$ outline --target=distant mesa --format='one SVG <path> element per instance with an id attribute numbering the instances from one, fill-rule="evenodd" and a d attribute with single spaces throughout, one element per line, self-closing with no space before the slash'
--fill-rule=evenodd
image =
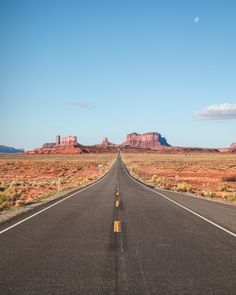
<path id="1" fill-rule="evenodd" d="M 236 143 L 231 144 L 230 148 L 219 149 L 211 148 L 182 147 L 172 146 L 168 143 L 165 137 L 162 137 L 160 133 L 156 132 L 149 132 L 141 134 L 135 132 L 127 135 L 125 141 L 121 144 L 117 144 L 111 143 L 106 137 L 100 144 L 90 145 L 83 145 L 77 142 L 77 136 L 72 136 L 70 135 L 63 137 L 59 135 L 56 136 L 55 142 L 45 143 L 39 148 L 35 148 L 34 150 L 26 152 L 26 154 L 70 154 L 93 153 L 104 153 L 115 152 L 121 150 L 124 152 L 135 152 L 142 153 L 149 152 L 158 151 L 158 153 L 165 153 L 182 154 L 186 155 L 193 152 L 197 153 L 208 152 L 236 152 Z M 21 152 L 25 151 L 23 149 L 14 150 L 14 151 Z M 14 152 L 12 150 L 9 152 Z"/>
<path id="2" fill-rule="evenodd" d="M 61 138 L 60 135 L 57 135 L 56 138 L 56 142 L 51 143 L 47 143 L 43 144 L 42 148 L 47 148 L 64 147 L 74 147 L 78 146 L 77 137 L 78 136 L 66 136 Z"/>
<path id="3" fill-rule="evenodd" d="M 114 144 L 108 141 L 108 138 L 105 138 L 101 144 L 96 145 L 97 147 L 110 148 L 108 147 L 125 148 L 130 148 L 145 149 L 149 149 L 163 147 L 163 146 L 168 147 L 170 146 L 167 142 L 165 138 L 161 136 L 158 132 L 149 132 L 144 134 L 132 133 L 127 135 L 125 142 L 119 145 L 120 144 Z"/>
<path id="4" fill-rule="evenodd" d="M 128 134 L 126 140 L 123 144 L 123 146 L 127 146 L 139 148 L 156 148 L 160 147 L 165 146 L 165 147 L 170 146 L 167 142 L 168 141 L 157 132 L 149 132 L 147 133 L 142 134 L 134 133 Z"/>
<path id="5" fill-rule="evenodd" d="M 102 143 L 90 146 L 85 146 L 77 142 L 77 136 L 73 136 L 69 135 L 61 138 L 60 134 L 56 136 L 55 142 L 51 142 L 43 144 L 41 148 L 36 148 L 32 151 L 28 151 L 27 154 L 76 154 L 92 152 L 91 153 L 109 152 L 113 152 L 120 148 L 129 150 L 132 149 L 153 149 L 163 147 L 170 147 L 165 138 L 161 136 L 158 132 L 150 132 L 142 134 L 134 133 L 128 134 L 126 139 L 124 143 L 120 144 L 115 144 L 110 142 L 107 137 L 102 141 Z"/>
<path id="6" fill-rule="evenodd" d="M 235 142 L 231 144 L 230 147 L 232 149 L 236 149 L 236 142 Z"/>
<path id="7" fill-rule="evenodd" d="M 106 147 L 104 148 L 109 147 L 113 147 L 117 146 L 113 143 L 109 142 L 108 138 L 107 137 L 101 142 L 103 143 L 96 145 L 99 147 Z"/>
<path id="8" fill-rule="evenodd" d="M 117 145 L 113 143 L 109 142 L 108 138 L 106 138 L 101 142 L 103 143 L 87 146 L 81 146 L 83 150 L 87 151 L 85 152 L 96 153 L 100 153 L 115 152 L 118 146 L 119 145 Z"/>
<path id="9" fill-rule="evenodd" d="M 79 154 L 86 151 L 81 148 L 81 144 L 80 146 L 77 141 L 77 136 L 66 136 L 61 138 L 59 134 L 56 137 L 56 141 L 51 143 L 45 143 L 41 148 L 37 148 L 31 151 L 28 151 L 27 154 Z"/>
<path id="10" fill-rule="evenodd" d="M 58 136 L 57 134 L 55 142 L 52 142 L 43 144 L 41 148 L 37 148 L 31 151 L 28 151 L 27 154 L 76 154 L 92 152 L 91 153 L 109 152 L 113 152 L 120 148 L 127 150 L 135 149 L 139 150 L 144 149 L 152 149 L 164 147 L 170 147 L 165 138 L 161 136 L 158 132 L 149 132 L 142 134 L 134 133 L 128 134 L 124 143 L 120 144 L 116 144 L 112 143 L 106 137 L 102 142 L 102 143 L 90 146 L 85 146 L 77 142 L 77 136 L 73 136 L 69 135 L 61 138 L 59 134 Z"/>
<path id="11" fill-rule="evenodd" d="M 25 150 L 21 148 L 20 149 L 16 148 L 3 145 L 0 145 L 0 153 L 12 153 L 10 154 L 19 153 L 24 153 Z"/>

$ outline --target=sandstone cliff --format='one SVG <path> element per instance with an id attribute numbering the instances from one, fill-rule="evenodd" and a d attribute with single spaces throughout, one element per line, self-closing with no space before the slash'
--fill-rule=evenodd
<path id="1" fill-rule="evenodd" d="M 43 144 L 42 149 L 58 148 L 61 147 L 69 147 L 78 146 L 77 140 L 77 136 L 67 136 L 60 138 L 60 135 L 57 135 L 56 138 L 56 142 L 47 143 Z"/>
<path id="2" fill-rule="evenodd" d="M 167 147 L 171 146 L 167 143 L 166 139 L 156 132 L 150 132 L 148 133 L 140 134 L 136 133 L 132 133 L 127 135 L 127 139 L 123 144 L 119 145 L 109 142 L 108 138 L 104 139 L 101 144 L 90 146 L 85 146 L 78 144 L 77 140 L 77 136 L 66 136 L 61 138 L 59 134 L 56 137 L 56 141 L 51 143 L 45 143 L 41 148 L 37 148 L 32 151 L 26 153 L 33 154 L 64 154 L 85 153 L 90 152 L 95 153 L 112 152 L 116 152 L 118 148 L 127 149 L 137 149 L 135 148 L 142 149 L 153 149 L 161 147 Z"/>
<path id="3" fill-rule="evenodd" d="M 78 145 L 77 140 L 77 136 L 66 136 L 62 138 L 60 144 L 60 146 L 76 146 Z"/>
<path id="4" fill-rule="evenodd" d="M 97 146 L 102 147 L 109 147 L 114 146 L 116 145 L 112 143 L 110 142 L 109 142 L 108 138 L 105 138 L 102 142 L 102 143 L 97 145 Z"/>
<path id="5" fill-rule="evenodd" d="M 85 152 L 85 151 L 78 147 L 73 147 L 75 146 L 70 147 L 66 147 L 61 146 L 59 147 L 40 148 L 37 148 L 31 151 L 27 151 L 26 154 L 60 154 L 80 154 Z"/>
<path id="6" fill-rule="evenodd" d="M 170 146 L 167 142 L 165 138 L 160 135 L 159 133 L 155 132 L 149 132 L 147 133 L 142 134 L 134 133 L 128 134 L 126 140 L 123 144 L 124 146 L 128 146 L 140 148 L 154 148 L 164 146 Z"/>
<path id="7" fill-rule="evenodd" d="M 31 151 L 28 151 L 27 154 L 79 154 L 85 152 L 87 152 L 80 148 L 78 143 L 77 140 L 77 136 L 66 136 L 62 138 L 58 134 L 56 137 L 56 142 L 42 144 L 44 145 L 40 148 L 37 148 Z"/>
<path id="8" fill-rule="evenodd" d="M 47 148 L 51 148 L 55 147 L 56 144 L 54 143 L 45 143 L 45 145 L 44 143 L 42 147 L 43 149 Z"/>

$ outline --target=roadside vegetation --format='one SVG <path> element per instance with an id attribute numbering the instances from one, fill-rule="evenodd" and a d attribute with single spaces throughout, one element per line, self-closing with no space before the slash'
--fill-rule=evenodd
<path id="1" fill-rule="evenodd" d="M 115 154 L 84 154 L 82 155 L 0 155 L 0 212 L 10 209 L 14 207 L 26 206 L 35 202 L 39 202 L 41 199 L 46 198 L 56 193 L 58 190 L 63 191 L 70 189 L 84 186 L 94 181 L 107 172 L 115 157 Z"/>
<path id="2" fill-rule="evenodd" d="M 133 176 L 155 187 L 170 190 L 192 194 L 208 198 L 215 198 L 225 200 L 231 202 L 236 202 L 236 154 L 230 154 L 217 153 L 193 154 L 184 155 L 176 154 L 157 154 L 152 153 L 146 154 L 145 153 L 139 154 L 123 153 L 122 156 L 126 166 Z"/>

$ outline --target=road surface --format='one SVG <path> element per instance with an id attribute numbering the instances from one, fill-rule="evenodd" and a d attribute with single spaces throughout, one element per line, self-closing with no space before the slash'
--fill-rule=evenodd
<path id="1" fill-rule="evenodd" d="M 125 170 L 119 156 L 110 172 L 99 182 L 91 187 L 66 198 L 59 203 L 54 202 L 0 226 L 0 294 L 103 294 L 138 294 L 142 295 L 157 294 L 180 294 L 193 295 L 197 294 L 218 295 L 236 294 L 236 207 L 184 196 L 174 193 L 162 191 L 155 192 L 134 181 Z"/>

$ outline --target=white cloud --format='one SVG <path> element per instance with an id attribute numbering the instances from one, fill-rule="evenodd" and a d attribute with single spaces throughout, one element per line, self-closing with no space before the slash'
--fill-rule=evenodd
<path id="1" fill-rule="evenodd" d="M 199 16 L 195 16 L 197 17 L 194 17 L 194 22 L 197 23 L 200 21 L 200 17 Z"/>
<path id="2" fill-rule="evenodd" d="M 223 103 L 223 104 L 210 105 L 210 106 L 204 108 L 196 113 L 196 117 L 199 119 L 206 120 L 221 120 L 232 119 L 236 119 L 236 104 L 227 103 Z"/>
<path id="3" fill-rule="evenodd" d="M 72 102 L 67 102 L 66 105 L 71 107 L 83 109 L 88 108 L 92 108 L 93 106 L 87 101 L 70 101 Z"/>

